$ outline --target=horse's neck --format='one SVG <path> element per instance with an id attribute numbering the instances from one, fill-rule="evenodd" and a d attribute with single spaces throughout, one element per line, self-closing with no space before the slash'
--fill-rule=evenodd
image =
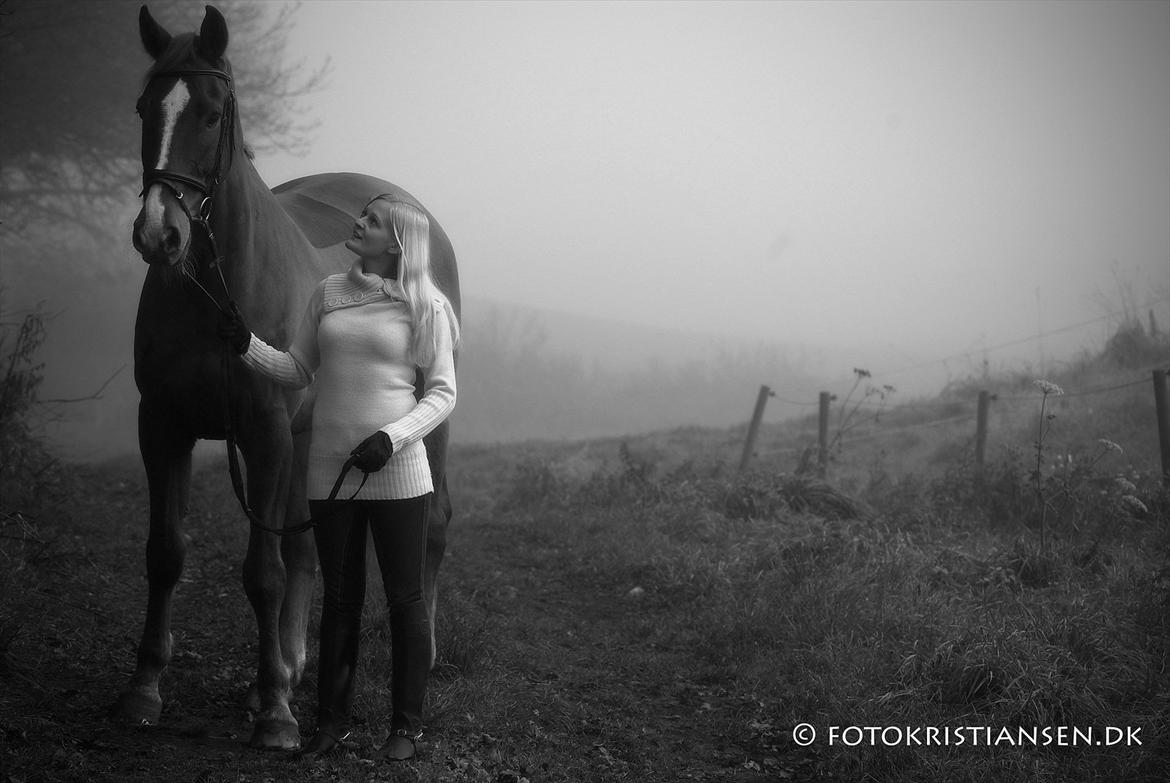
<path id="1" fill-rule="evenodd" d="M 314 281 L 315 251 L 281 206 L 249 160 L 241 156 L 231 167 L 216 195 L 213 222 L 219 249 L 224 258 L 224 270 L 231 295 L 254 325 L 283 329 L 299 319 L 306 296 Z"/>

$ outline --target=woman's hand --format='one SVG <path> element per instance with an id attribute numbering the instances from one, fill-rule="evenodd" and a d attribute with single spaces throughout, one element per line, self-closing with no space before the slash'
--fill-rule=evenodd
<path id="1" fill-rule="evenodd" d="M 386 465 L 393 453 L 393 446 L 390 438 L 384 431 L 378 431 L 361 442 L 350 454 L 354 459 L 354 466 L 366 473 L 378 472 Z"/>
<path id="2" fill-rule="evenodd" d="M 242 355 L 247 351 L 251 338 L 251 331 L 235 303 L 231 302 L 229 306 L 229 311 L 221 311 L 219 316 L 218 329 L 219 336 L 228 343 L 236 353 Z"/>

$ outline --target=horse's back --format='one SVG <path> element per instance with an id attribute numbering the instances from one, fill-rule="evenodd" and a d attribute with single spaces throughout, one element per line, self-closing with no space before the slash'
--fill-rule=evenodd
<path id="1" fill-rule="evenodd" d="M 460 301 L 455 255 L 449 239 L 432 214 L 411 194 L 402 188 L 379 178 L 356 173 L 325 173 L 298 178 L 274 187 L 272 191 L 281 205 L 313 245 L 326 268 L 334 270 L 347 268 L 353 259 L 353 254 L 343 246 L 352 234 L 355 219 L 374 196 L 386 194 L 416 206 L 427 215 L 431 226 L 431 254 L 432 274 L 458 313 Z"/>

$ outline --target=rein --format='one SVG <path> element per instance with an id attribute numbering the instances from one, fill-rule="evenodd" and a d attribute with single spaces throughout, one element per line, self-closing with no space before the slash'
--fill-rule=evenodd
<path id="1" fill-rule="evenodd" d="M 235 95 L 231 74 L 219 69 L 179 69 L 162 71 L 151 75 L 151 79 L 169 76 L 211 76 L 222 80 L 228 85 L 229 95 L 224 106 L 214 168 L 209 179 L 203 180 L 186 174 L 165 169 L 152 169 L 143 173 L 143 195 L 155 183 L 166 185 L 176 197 L 192 224 L 201 227 L 206 237 L 211 253 L 210 267 L 215 269 L 227 300 L 226 308 L 194 275 L 189 276 L 220 313 L 228 314 L 236 310 L 222 267 L 224 260 L 210 223 L 214 192 L 221 182 L 225 167 L 225 153 L 229 160 L 234 159 Z M 248 503 L 240 462 L 237 441 L 232 421 L 231 401 L 234 389 L 230 346 L 224 341 L 222 361 L 222 372 L 224 384 L 223 420 L 231 483 L 239 505 L 253 527 L 280 536 L 298 535 L 314 527 L 321 519 L 310 518 L 293 526 L 278 528 L 266 524 Z M 331 501 L 336 499 L 347 475 L 354 466 L 356 457 L 351 456 L 343 465 L 327 499 Z M 179 184 L 191 186 L 201 193 L 202 198 L 195 212 L 189 209 Z M 361 484 L 345 502 L 353 501 L 366 483 L 369 473 L 364 471 Z"/>
<path id="2" fill-rule="evenodd" d="M 229 466 L 229 473 L 234 493 L 242 510 L 252 526 L 266 532 L 281 536 L 297 535 L 310 529 L 322 520 L 311 517 L 295 525 L 279 528 L 267 525 L 256 512 L 252 510 L 248 502 L 241 469 L 237 444 L 232 419 L 230 402 L 233 390 L 233 374 L 231 370 L 231 359 L 230 348 L 225 341 L 223 351 L 222 372 L 224 380 L 223 419 Z M 343 465 L 331 489 L 327 502 L 336 500 L 346 477 L 351 469 L 355 466 L 356 456 L 351 455 Z M 357 489 L 344 501 L 348 503 L 354 500 L 366 483 L 370 473 L 363 471 L 362 479 Z M 229 299 L 229 307 L 236 307 Z M 330 514 L 324 518 L 334 516 Z"/>

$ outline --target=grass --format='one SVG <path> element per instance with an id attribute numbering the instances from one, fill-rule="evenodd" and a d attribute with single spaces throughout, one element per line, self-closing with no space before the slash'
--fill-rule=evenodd
<path id="1" fill-rule="evenodd" d="M 673 476 L 645 491 L 645 467 L 619 453 L 625 473 L 605 474 L 575 486 L 558 477 L 557 463 L 521 464 L 514 496 L 501 510 L 516 523 L 508 531 L 530 548 L 532 526 L 540 524 L 542 541 L 557 541 L 557 569 L 577 583 L 607 587 L 613 601 L 635 586 L 641 596 L 608 621 L 624 628 L 622 635 L 640 641 L 636 657 L 652 670 L 656 655 L 686 651 L 673 673 L 736 702 L 725 707 L 716 736 L 734 738 L 747 764 L 765 770 L 796 769 L 787 730 L 805 720 L 817 726 L 1015 726 L 1141 727 L 1146 744 L 1141 749 L 1001 749 L 870 747 L 813 749 L 818 771 L 834 778 L 888 780 L 984 779 L 1070 780 L 1156 778 L 1166 760 L 1166 608 L 1170 603 L 1170 581 L 1159 566 L 1167 544 L 1165 520 L 1135 524 L 1109 543 L 1069 538 L 1042 553 L 1013 532 L 951 521 L 927 508 L 913 526 L 891 517 L 833 519 L 783 508 L 785 495 L 762 476 L 739 484 Z M 727 515 L 728 497 L 738 492 L 781 498 L 770 504 L 753 499 L 732 506 L 758 512 Z"/>
<path id="2" fill-rule="evenodd" d="M 454 447 L 450 467 L 457 515 L 441 580 L 440 659 L 427 696 L 427 745 L 419 762 L 397 768 L 367 760 L 389 722 L 389 650 L 380 588 L 370 588 L 359 672 L 354 753 L 307 769 L 247 748 L 248 715 L 239 704 L 256 656 L 252 615 L 236 583 L 246 532 L 218 463 L 196 472 L 188 525 L 190 553 L 176 608 L 176 657 L 165 678 L 163 726 L 148 732 L 118 730 L 103 715 L 131 667 L 143 604 L 144 487 L 134 460 L 53 474 L 55 497 L 18 509 L 5 505 L 0 540 L 0 720 L 2 773 L 15 780 L 286 780 L 567 781 L 988 780 L 1021 781 L 1161 780 L 1170 761 L 1170 567 L 1170 500 L 1148 455 L 1148 389 L 1074 398 L 1085 382 L 1062 376 L 1049 447 L 1040 456 L 1041 497 L 1058 502 L 1041 548 L 1033 467 L 1038 397 L 1022 400 L 1027 384 L 1004 383 L 989 465 L 975 472 L 965 429 L 914 425 L 956 416 L 954 399 L 882 414 L 888 437 L 859 426 L 836 454 L 823 481 L 795 471 L 811 423 L 800 421 L 766 428 L 751 472 L 733 476 L 744 433 L 690 428 L 630 439 Z M 1053 743 L 929 745 L 904 740 L 908 731 L 927 728 L 1011 733 L 1047 727 L 1139 729 L 1140 744 L 1062 746 Z M 1054 456 L 1095 453 L 1097 437 L 1108 437 L 1126 450 L 1091 464 Z M 314 663 L 295 703 L 306 730 L 312 725 Z M 843 727 L 892 727 L 888 746 Z M 792 732 L 802 722 L 815 727 L 817 741 L 800 747 Z"/>

